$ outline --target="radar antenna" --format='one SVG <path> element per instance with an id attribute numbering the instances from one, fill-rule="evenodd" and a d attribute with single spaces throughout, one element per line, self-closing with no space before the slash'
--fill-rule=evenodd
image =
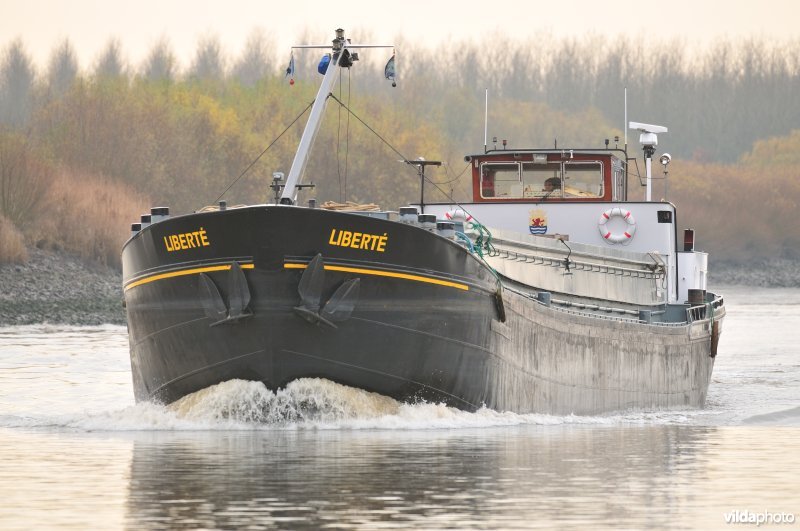
<path id="1" fill-rule="evenodd" d="M 643 147 L 645 160 L 646 176 L 646 201 L 650 202 L 652 199 L 652 158 L 655 152 L 658 142 L 657 135 L 661 133 L 668 133 L 667 127 L 636 122 L 630 122 L 628 125 L 630 129 L 638 130 L 641 134 L 639 140 Z"/>

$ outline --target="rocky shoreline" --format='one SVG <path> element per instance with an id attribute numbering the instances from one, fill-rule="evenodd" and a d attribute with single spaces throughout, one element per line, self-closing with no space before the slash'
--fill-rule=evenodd
<path id="1" fill-rule="evenodd" d="M 779 288 L 800 288 L 800 260 L 783 258 L 772 258 L 768 259 L 754 260 L 744 263 L 733 263 L 729 262 L 709 263 L 710 272 L 708 281 L 710 286 L 727 286 L 732 285 L 754 287 Z"/>
<path id="2" fill-rule="evenodd" d="M 29 261 L 25 264 L 0 264 L 0 326 L 35 324 L 43 323 L 76 325 L 125 324 L 126 318 L 123 305 L 122 280 L 121 273 L 111 268 L 87 263 L 69 254 L 29 248 Z M 772 259 L 745 264 L 721 263 L 713 264 L 709 279 L 709 286 L 743 285 L 754 287 L 800 287 L 800 261 L 784 259 Z"/>
<path id="3" fill-rule="evenodd" d="M 121 272 L 100 265 L 88 264 L 73 255 L 32 248 L 28 249 L 29 259 L 25 264 L 0 264 L 0 326 L 36 324 L 43 323 L 77 325 L 126 324 L 126 315 L 123 307 L 122 278 Z"/>

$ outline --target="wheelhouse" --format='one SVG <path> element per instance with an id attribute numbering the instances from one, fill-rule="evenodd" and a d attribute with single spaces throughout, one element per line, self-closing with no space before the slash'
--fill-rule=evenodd
<path id="1" fill-rule="evenodd" d="M 624 152 L 617 150 L 587 151 L 569 150 L 551 150 L 519 151 L 491 150 L 484 154 L 467 156 L 466 161 L 471 162 L 473 181 L 473 201 L 477 203 L 510 202 L 545 202 L 574 201 L 603 202 L 627 200 L 627 181 Z"/>

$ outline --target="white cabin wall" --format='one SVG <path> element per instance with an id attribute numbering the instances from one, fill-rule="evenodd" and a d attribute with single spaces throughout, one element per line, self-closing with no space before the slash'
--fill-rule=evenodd
<path id="1" fill-rule="evenodd" d="M 696 289 L 707 290 L 708 253 L 693 251 L 690 252 L 677 252 L 679 277 L 678 284 L 678 302 L 684 302 L 688 300 L 688 289 Z"/>
<path id="2" fill-rule="evenodd" d="M 498 228 L 530 235 L 531 216 L 546 219 L 546 235 L 568 235 L 568 242 L 576 242 L 610 248 L 645 253 L 657 252 L 667 266 L 668 276 L 665 291 L 660 294 L 665 302 L 676 302 L 679 298 L 677 289 L 675 207 L 671 203 L 639 202 L 614 203 L 610 202 L 554 203 L 475 203 L 458 205 L 436 204 L 425 205 L 425 213 L 436 214 L 437 218 L 445 218 L 445 213 L 458 208 L 462 208 L 489 229 Z M 636 224 L 636 230 L 631 239 L 626 242 L 614 244 L 603 238 L 598 227 L 602 214 L 615 207 L 631 212 Z M 614 217 L 606 223 L 606 228 L 615 233 L 625 230 L 627 224 L 619 217 Z M 669 211 L 670 223 L 658 223 L 658 211 Z"/>

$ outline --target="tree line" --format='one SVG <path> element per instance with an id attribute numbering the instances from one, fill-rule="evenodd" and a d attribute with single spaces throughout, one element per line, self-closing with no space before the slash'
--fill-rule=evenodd
<path id="1" fill-rule="evenodd" d="M 467 199 L 471 185 L 462 155 L 483 151 L 485 89 L 489 91 L 489 144 L 506 139 L 511 147 L 602 147 L 605 138 L 621 147 L 624 138 L 622 93 L 628 87 L 628 119 L 669 126 L 670 132 L 659 137 L 659 151 L 672 151 L 670 198 L 689 213 L 682 220 L 716 214 L 711 249 L 733 259 L 741 252 L 791 253 L 798 240 L 795 225 L 768 232 L 769 220 L 729 220 L 731 202 L 741 201 L 740 208 L 752 198 L 749 180 L 780 189 L 775 211 L 788 220 L 800 193 L 790 178 L 799 163 L 789 152 L 798 141 L 791 129 L 800 122 L 800 101 L 797 97 L 800 45 L 756 40 L 735 43 L 721 41 L 693 56 L 681 41 L 650 49 L 640 41 L 598 37 L 558 40 L 539 35 L 528 42 L 460 42 L 430 50 L 400 40 L 397 44 L 398 88 L 392 88 L 380 75 L 386 56 L 367 58 L 341 75 L 306 173 L 317 188 L 306 197 L 373 202 L 392 209 L 417 198 L 420 190 L 414 169 L 399 161 L 421 157 L 445 160 L 445 167 L 430 176 L 441 192 L 428 186 L 427 199 Z M 222 198 L 232 203 L 268 201 L 273 171 L 288 172 L 308 109 L 316 94 L 318 53 L 295 52 L 296 84 L 290 86 L 284 72 L 289 48 L 280 62 L 262 34 L 254 33 L 238 58 L 226 58 L 218 39 L 201 40 L 191 64 L 182 70 L 166 41 L 159 41 L 137 68 L 126 62 L 120 41 L 111 40 L 90 69 L 82 70 L 68 40 L 57 44 L 44 71 L 37 68 L 20 39 L 6 45 L 0 64 L 0 223 L 2 233 L 38 245 L 62 245 L 91 259 L 118 265 L 118 252 L 132 222 L 154 201 L 185 213 Z M 94 242 L 62 232 L 81 230 L 69 215 L 70 205 L 85 204 L 87 196 L 104 203 L 105 215 L 97 215 Z M 629 135 L 630 154 L 638 154 L 636 132 Z M 725 183 L 725 199 L 714 195 Z"/>

